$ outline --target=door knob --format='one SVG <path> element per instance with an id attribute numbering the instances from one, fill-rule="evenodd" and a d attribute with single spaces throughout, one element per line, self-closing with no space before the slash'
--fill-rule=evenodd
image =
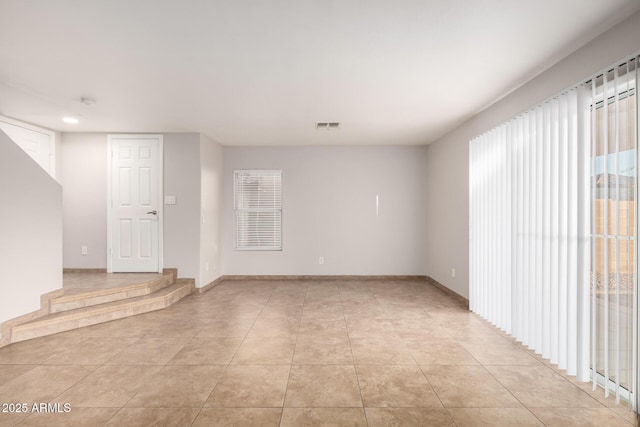
<path id="1" fill-rule="evenodd" d="M 152 210 L 154 211 L 146 212 L 148 214 L 157 215 L 157 210 Z"/>

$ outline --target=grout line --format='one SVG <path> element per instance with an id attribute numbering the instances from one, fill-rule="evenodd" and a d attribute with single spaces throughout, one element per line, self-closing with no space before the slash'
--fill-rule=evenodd
<path id="1" fill-rule="evenodd" d="M 289 384 L 293 368 L 293 363 L 298 343 L 298 339 L 301 326 L 302 318 L 304 312 L 304 308 L 306 301 L 308 290 L 308 285 L 305 284 L 305 297 L 303 301 L 303 305 L 300 313 L 300 317 L 298 326 L 298 330 L 296 334 L 296 341 L 294 345 L 294 349 L 292 354 L 291 361 L 289 368 L 289 373 L 285 387 L 285 392 L 283 398 L 283 402 L 281 410 L 280 420 L 279 425 L 282 425 L 282 421 L 284 413 L 285 406 L 287 393 L 289 388 Z"/>
<path id="2" fill-rule="evenodd" d="M 356 380 L 361 400 L 363 413 L 365 418 L 365 422 L 368 427 L 369 423 L 367 413 L 362 393 L 362 389 L 360 385 L 360 381 L 356 365 L 355 357 L 351 343 L 351 337 L 349 332 L 349 328 L 344 313 L 344 306 L 342 300 L 342 288 L 338 285 L 338 293 L 340 304 L 341 309 L 346 329 L 348 339 L 353 361 L 354 372 L 356 376 Z M 369 287 L 367 287 L 368 291 L 372 293 Z"/>

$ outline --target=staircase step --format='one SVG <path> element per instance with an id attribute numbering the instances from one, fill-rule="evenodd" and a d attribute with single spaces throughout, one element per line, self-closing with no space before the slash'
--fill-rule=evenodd
<path id="1" fill-rule="evenodd" d="M 195 283 L 193 279 L 179 279 L 175 284 L 162 288 L 151 294 L 68 310 L 63 312 L 53 313 L 30 322 L 19 325 L 13 327 L 11 333 L 11 342 L 17 342 L 79 328 L 161 309 L 168 307 L 193 292 L 195 288 Z"/>
<path id="2" fill-rule="evenodd" d="M 159 290 L 175 283 L 176 278 L 175 269 L 170 270 L 166 270 L 157 278 L 146 283 L 134 284 L 92 291 L 60 296 L 51 300 L 50 313 L 56 313 L 122 300 L 151 294 Z"/>

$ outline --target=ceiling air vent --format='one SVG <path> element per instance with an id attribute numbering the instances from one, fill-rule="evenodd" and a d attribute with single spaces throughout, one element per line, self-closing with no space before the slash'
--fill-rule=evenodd
<path id="1" fill-rule="evenodd" d="M 315 126 L 317 131 L 318 130 L 335 130 L 339 129 L 341 123 L 337 122 L 317 122 Z"/>

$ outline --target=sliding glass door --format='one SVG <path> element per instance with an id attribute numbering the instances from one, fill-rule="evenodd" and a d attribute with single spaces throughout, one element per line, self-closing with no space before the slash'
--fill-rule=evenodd
<path id="1" fill-rule="evenodd" d="M 635 202 L 638 198 L 638 99 L 637 95 L 638 57 L 617 64 L 596 77 L 567 90 L 470 141 L 469 151 L 470 227 L 470 309 L 506 332 L 579 381 L 593 381 L 593 387 L 602 386 L 607 396 L 613 394 L 617 402 L 628 401 L 634 410 L 638 409 L 638 307 L 637 278 L 638 254 L 636 247 L 638 220 Z"/>
<path id="2" fill-rule="evenodd" d="M 627 62 L 592 80 L 591 131 L 591 148 L 592 234 L 591 249 L 592 253 L 591 272 L 591 366 L 593 383 L 603 386 L 607 395 L 611 392 L 615 393 L 616 400 L 624 399 L 634 404 L 636 370 L 634 366 L 637 330 L 636 311 L 636 258 L 635 237 L 637 221 L 635 208 L 637 176 L 636 163 L 637 159 L 636 59 Z"/>

